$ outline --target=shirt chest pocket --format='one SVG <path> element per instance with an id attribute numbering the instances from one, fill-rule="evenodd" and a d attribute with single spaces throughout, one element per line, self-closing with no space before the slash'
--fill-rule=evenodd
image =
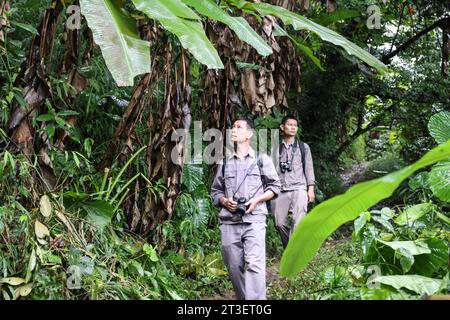
<path id="1" fill-rule="evenodd" d="M 296 152 L 293 159 L 292 163 L 293 169 L 296 173 L 302 173 L 303 171 L 302 158 L 300 150 L 296 150 Z"/>
<path id="2" fill-rule="evenodd" d="M 253 169 L 249 172 L 246 181 L 249 188 L 249 189 L 254 190 L 254 188 L 257 188 L 261 186 L 263 184 L 262 183 L 259 166 L 255 165 Z"/>
<path id="3" fill-rule="evenodd" d="M 236 172 L 235 170 L 227 169 L 224 173 L 224 179 L 226 190 L 227 195 L 229 196 L 233 194 L 236 183 Z"/>

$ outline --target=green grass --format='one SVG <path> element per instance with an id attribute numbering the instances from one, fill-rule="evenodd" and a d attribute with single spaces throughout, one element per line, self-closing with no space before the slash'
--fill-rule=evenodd
<path id="1" fill-rule="evenodd" d="M 349 239 L 342 240 L 334 240 L 328 243 L 320 249 L 318 253 L 303 272 L 293 279 L 287 279 L 276 276 L 274 271 L 277 271 L 279 266 L 279 260 L 274 258 L 269 261 L 268 275 L 269 279 L 268 292 L 268 298 L 276 300 L 280 299 L 287 300 L 343 299 L 354 299 L 359 297 L 359 290 L 352 287 L 348 279 L 344 277 L 338 281 L 328 282 L 323 272 L 327 269 L 337 267 L 346 269 L 350 268 L 358 263 L 361 255 L 358 246 Z"/>

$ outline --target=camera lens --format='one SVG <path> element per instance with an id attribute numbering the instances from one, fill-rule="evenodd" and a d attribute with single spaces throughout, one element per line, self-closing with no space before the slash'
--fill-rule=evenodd
<path id="1" fill-rule="evenodd" d="M 243 197 L 239 198 L 235 201 L 238 203 L 237 206 L 235 213 L 238 215 L 242 216 L 244 215 L 246 210 L 247 210 L 247 206 L 245 204 L 247 201 L 247 199 Z"/>

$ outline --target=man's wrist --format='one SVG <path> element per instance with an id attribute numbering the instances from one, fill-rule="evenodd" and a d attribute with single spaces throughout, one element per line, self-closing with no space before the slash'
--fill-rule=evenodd
<path id="1" fill-rule="evenodd" d="M 255 201 L 256 199 L 258 203 L 265 202 L 274 197 L 275 195 L 275 193 L 271 190 L 269 190 L 265 192 L 267 193 L 262 194 L 255 198 Z"/>

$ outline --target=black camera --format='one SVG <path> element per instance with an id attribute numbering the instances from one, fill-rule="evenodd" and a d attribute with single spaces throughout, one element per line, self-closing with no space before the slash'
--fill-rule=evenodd
<path id="1" fill-rule="evenodd" d="M 284 162 L 280 162 L 280 165 L 281 173 L 285 173 L 286 171 L 291 172 L 292 170 L 292 163 L 291 161 L 288 161 Z"/>
<path id="2" fill-rule="evenodd" d="M 237 202 L 237 207 L 233 216 L 232 221 L 236 222 L 241 221 L 242 221 L 242 217 L 245 213 L 248 208 L 249 207 L 244 204 L 248 201 L 247 200 L 245 197 L 241 197 L 237 199 L 234 200 Z"/>

